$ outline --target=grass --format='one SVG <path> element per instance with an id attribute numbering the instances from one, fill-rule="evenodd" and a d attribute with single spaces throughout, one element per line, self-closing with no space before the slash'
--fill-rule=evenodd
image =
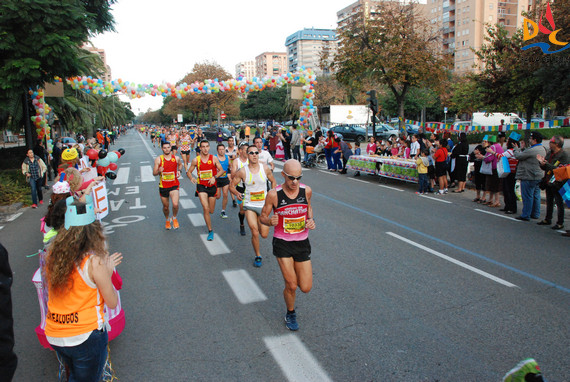
<path id="1" fill-rule="evenodd" d="M 24 205 L 31 205 L 31 199 L 30 188 L 26 180 L 26 178 L 18 168 L 13 170 L 4 170 L 0 171 L 0 205 L 10 205 L 21 201 Z"/>

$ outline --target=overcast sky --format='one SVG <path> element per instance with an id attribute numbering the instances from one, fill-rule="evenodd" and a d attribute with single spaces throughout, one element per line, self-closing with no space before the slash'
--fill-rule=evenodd
<path id="1" fill-rule="evenodd" d="M 184 77 L 197 62 L 212 61 L 221 65 L 227 71 L 235 77 L 235 65 L 241 61 L 253 60 L 258 55 L 267 51 L 285 52 L 285 38 L 302 28 L 336 29 L 336 12 L 354 2 L 354 0 L 290 0 L 284 1 L 262 0 L 202 0 L 120 0 L 112 7 L 117 32 L 104 34 L 91 39 L 94 45 L 105 50 L 108 64 L 111 68 L 113 78 L 136 83 L 175 83 Z M 148 108 L 157 109 L 162 105 L 162 97 L 147 96 L 132 102 L 135 114 L 146 112 Z"/>

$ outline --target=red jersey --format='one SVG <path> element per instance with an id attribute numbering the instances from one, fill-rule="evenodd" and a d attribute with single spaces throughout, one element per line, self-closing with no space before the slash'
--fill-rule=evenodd
<path id="1" fill-rule="evenodd" d="M 159 186 L 161 188 L 168 188 L 172 187 L 179 186 L 178 173 L 178 164 L 175 156 L 172 156 L 170 160 L 166 160 L 162 154 L 160 157 L 161 165 L 164 169 L 160 175 Z"/>
<path id="2" fill-rule="evenodd" d="M 201 160 L 201 155 L 197 155 L 197 171 L 199 184 L 200 184 L 206 187 L 212 187 L 216 185 L 210 185 L 209 180 L 217 174 L 217 168 L 214 162 L 213 155 L 209 155 L 206 163 Z"/>

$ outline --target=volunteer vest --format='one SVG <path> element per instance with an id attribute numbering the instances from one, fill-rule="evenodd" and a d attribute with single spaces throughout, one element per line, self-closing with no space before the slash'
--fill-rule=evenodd
<path id="1" fill-rule="evenodd" d="M 71 279 L 70 288 L 64 294 L 54 294 L 51 290 L 48 290 L 48 310 L 46 319 L 45 334 L 50 337 L 71 337 L 81 335 L 103 327 L 104 321 L 104 302 L 95 284 L 89 278 L 85 266 L 87 262 L 92 255 L 84 257 L 79 267 L 74 269 L 71 275 Z"/>
<path id="2" fill-rule="evenodd" d="M 200 184 L 206 187 L 212 187 L 208 181 L 217 174 L 217 169 L 214 163 L 213 155 L 209 155 L 207 162 L 202 162 L 201 155 L 197 155 L 197 171 L 199 183 Z"/>
<path id="3" fill-rule="evenodd" d="M 289 199 L 280 185 L 276 188 L 277 194 L 277 207 L 274 207 L 274 212 L 279 218 L 278 223 L 274 229 L 274 237 L 288 241 L 299 241 L 307 239 L 308 235 L 306 224 L 308 209 L 305 186 L 304 184 L 299 184 L 299 190 L 298 195 L 293 199 Z"/>
<path id="4" fill-rule="evenodd" d="M 267 191 L 267 178 L 264 170 L 263 165 L 259 164 L 259 173 L 252 173 L 249 168 L 249 166 L 244 166 L 245 172 L 245 185 L 246 187 L 244 201 L 244 206 L 260 207 L 264 207 Z"/>
<path id="5" fill-rule="evenodd" d="M 159 186 L 161 188 L 168 188 L 172 187 L 179 186 L 178 173 L 178 164 L 175 157 L 176 156 L 172 156 L 170 160 L 165 160 L 164 155 L 160 155 L 161 165 L 164 169 L 160 175 Z"/>

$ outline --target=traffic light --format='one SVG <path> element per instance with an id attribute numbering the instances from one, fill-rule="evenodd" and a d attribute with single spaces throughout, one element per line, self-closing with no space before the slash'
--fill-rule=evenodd
<path id="1" fill-rule="evenodd" d="M 369 106 L 372 111 L 373 115 L 377 114 L 379 110 L 378 105 L 378 101 L 376 97 L 376 92 L 375 90 L 371 90 L 367 92 L 366 91 L 367 97 L 367 101 L 369 104 Z"/>

